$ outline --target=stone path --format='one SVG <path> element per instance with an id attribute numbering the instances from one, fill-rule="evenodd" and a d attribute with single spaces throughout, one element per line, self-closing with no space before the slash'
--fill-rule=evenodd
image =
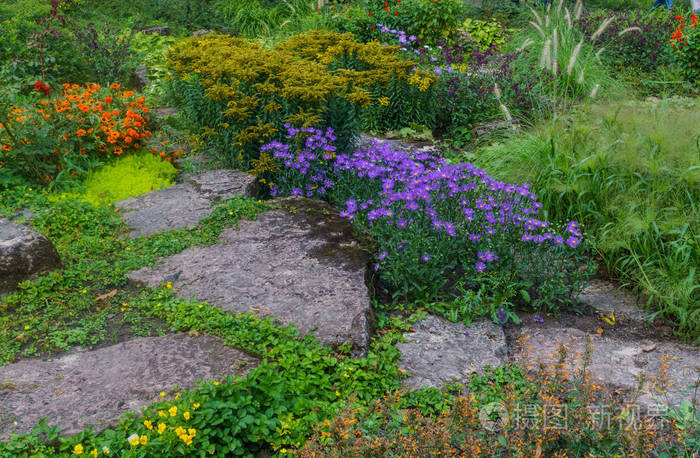
<path id="1" fill-rule="evenodd" d="M 98 430 L 113 424 L 124 413 L 144 407 L 160 399 L 159 393 L 177 386 L 187 389 L 195 388 L 197 380 L 220 379 L 230 374 L 244 376 L 260 362 L 246 353 L 224 344 L 221 339 L 211 336 L 192 336 L 180 334 L 161 337 L 141 338 L 92 351 L 84 351 L 48 360 L 28 359 L 0 368 L 0 439 L 7 439 L 13 431 L 19 433 L 28 432 L 43 417 L 49 417 L 49 425 L 58 425 L 65 434 L 76 433 L 89 426 L 96 426 Z"/>
<path id="2" fill-rule="evenodd" d="M 214 170 L 192 178 L 188 182 L 174 185 L 155 191 L 130 198 L 115 203 L 116 207 L 123 211 L 123 219 L 134 229 L 128 234 L 132 237 L 137 237 L 184 227 L 195 226 L 203 218 L 212 213 L 212 203 L 238 195 L 255 196 L 255 176 L 232 170 Z"/>
<path id="3" fill-rule="evenodd" d="M 350 224 L 323 202 L 302 198 L 287 198 L 271 201 L 282 208 L 263 213 L 254 221 L 242 221 L 238 228 L 227 229 L 220 235 L 220 244 L 207 247 L 195 247 L 168 258 L 155 267 L 141 269 L 127 275 L 132 282 L 154 288 L 170 280 L 179 297 L 193 297 L 226 310 L 240 313 L 253 311 L 263 316 L 271 316 L 285 324 L 294 323 L 302 335 L 315 329 L 315 335 L 322 344 L 335 347 L 350 341 L 355 355 L 365 355 L 369 342 L 371 319 L 370 297 L 365 282 L 366 256 L 353 237 Z"/>
<path id="4" fill-rule="evenodd" d="M 399 367 L 411 375 L 403 381 L 405 386 L 412 389 L 424 387 L 441 387 L 454 379 L 459 382 L 465 382 L 471 373 L 481 373 L 486 365 L 494 367 L 505 365 L 507 358 L 507 349 L 505 336 L 501 327 L 489 321 L 473 323 L 469 329 L 461 323 L 453 323 L 429 314 L 425 319 L 413 325 L 413 332 L 404 335 L 408 342 L 397 344 L 402 356 Z"/>
<path id="5" fill-rule="evenodd" d="M 587 332 L 573 326 L 524 324 L 519 329 L 527 337 L 525 349 L 514 337 L 507 347 L 502 328 L 489 322 L 475 323 L 470 329 L 459 323 L 450 323 L 432 315 L 413 326 L 413 332 L 403 335 L 409 342 L 397 344 L 403 358 L 399 365 L 410 374 L 403 382 L 404 386 L 414 389 L 425 387 L 441 387 L 452 380 L 465 381 L 471 372 L 480 372 L 485 365 L 498 366 L 522 360 L 523 352 L 533 366 L 541 362 L 552 364 L 550 356 L 556 354 L 560 344 L 565 344 L 571 356 L 567 361 L 568 370 L 573 370 L 582 364 L 580 356 L 584 352 Z M 665 404 L 679 406 L 682 402 L 700 398 L 700 351 L 697 347 L 641 337 L 623 338 L 593 333 L 589 369 L 591 375 L 608 387 L 630 393 L 636 389 L 638 376 L 643 373 L 647 380 L 645 392 L 637 401 L 640 406 L 647 408 Z M 618 291 L 614 285 L 597 279 L 580 297 L 581 301 L 600 312 L 608 314 L 613 311 L 618 319 L 617 326 L 625 326 L 624 322 L 634 325 L 644 322 L 648 315 L 634 305 L 634 299 L 629 293 Z M 663 386 L 663 380 L 670 380 L 670 386 Z"/>
<path id="6" fill-rule="evenodd" d="M 645 392 L 637 402 L 641 405 L 647 407 L 666 403 L 670 405 L 678 406 L 684 401 L 693 399 L 696 384 L 700 381 L 700 351 L 695 346 L 647 341 L 626 341 L 593 334 L 589 369 L 592 376 L 611 385 L 611 387 L 633 392 L 637 386 L 636 378 L 643 372 L 648 380 Z M 555 356 L 560 344 L 564 344 L 572 356 L 567 359 L 566 366 L 570 371 L 582 366 L 581 358 L 573 355 L 582 355 L 585 349 L 586 333 L 576 328 L 539 328 L 527 326 L 521 330 L 528 338 L 526 342 L 528 359 L 536 364 L 540 362 L 551 364 L 550 354 Z M 524 348 L 514 346 L 514 357 L 519 358 Z M 672 385 L 667 388 L 662 388 L 662 378 L 670 380 Z M 661 392 L 661 388 L 668 389 L 666 393 Z M 700 398 L 700 386 L 696 395 Z"/>

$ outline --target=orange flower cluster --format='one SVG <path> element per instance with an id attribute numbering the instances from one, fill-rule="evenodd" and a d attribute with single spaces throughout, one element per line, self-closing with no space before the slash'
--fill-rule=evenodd
<path id="1" fill-rule="evenodd" d="M 152 133 L 146 129 L 146 121 L 143 116 L 150 110 L 144 104 L 144 97 L 135 97 L 134 91 L 121 91 L 120 84 L 112 83 L 109 87 L 110 95 L 102 97 L 96 95 L 102 88 L 95 84 L 88 84 L 85 88 L 77 85 L 63 84 L 63 96 L 52 100 L 55 113 L 63 113 L 66 118 L 91 127 L 86 129 L 81 127 L 74 132 L 64 134 L 65 139 L 74 134 L 78 137 L 85 137 L 90 134 L 94 134 L 92 139 L 100 152 L 121 155 L 126 149 L 136 149 L 141 146 L 140 139 L 150 137 Z M 115 99 L 121 102 L 119 106 L 115 106 Z"/>
<path id="2" fill-rule="evenodd" d="M 683 32 L 686 25 L 684 16 L 679 15 L 674 18 L 680 22 L 671 36 L 671 39 L 668 41 L 675 50 L 676 44 L 680 44 L 684 42 L 687 37 Z M 696 14 L 692 13 L 690 17 L 691 31 L 698 25 L 698 17 Z"/>
<path id="3" fill-rule="evenodd" d="M 26 107 L 14 106 L 0 122 L 0 165 L 16 169 L 20 176 L 47 184 L 59 177 L 80 175 L 84 171 L 99 164 L 100 160 L 142 147 L 152 134 L 148 129 L 146 117 L 149 111 L 143 96 L 138 96 L 131 90 L 122 90 L 119 84 L 113 83 L 106 88 L 92 83 L 84 86 L 66 83 L 52 98 L 43 98 Z"/>

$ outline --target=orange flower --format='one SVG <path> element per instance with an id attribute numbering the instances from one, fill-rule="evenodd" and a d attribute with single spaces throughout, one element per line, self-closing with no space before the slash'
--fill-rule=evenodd
<path id="1" fill-rule="evenodd" d="M 110 88 L 115 89 L 113 90 L 118 90 L 120 89 L 120 85 L 116 83 L 112 83 L 111 85 L 110 83 Z"/>
<path id="2" fill-rule="evenodd" d="M 113 100 L 114 99 L 110 96 L 106 96 L 108 97 L 105 97 L 104 102 L 107 104 L 111 103 Z"/>
<path id="3" fill-rule="evenodd" d="M 87 105 L 81 103 L 81 104 L 78 105 L 78 109 L 82 112 L 86 112 L 90 110 L 90 107 Z"/>
<path id="4" fill-rule="evenodd" d="M 131 143 L 133 141 L 132 137 L 128 136 L 124 138 L 124 141 L 127 143 Z"/>
<path id="5" fill-rule="evenodd" d="M 123 149 L 120 147 L 115 147 L 113 151 L 115 155 L 121 155 L 123 153 Z"/>
<path id="6" fill-rule="evenodd" d="M 82 137 L 86 135 L 87 132 L 83 129 L 79 129 L 76 131 L 76 135 L 79 137 Z"/>
<path id="7" fill-rule="evenodd" d="M 10 145 L 6 144 L 5 143 L 2 147 L 2 150 L 6 151 L 10 151 Z"/>

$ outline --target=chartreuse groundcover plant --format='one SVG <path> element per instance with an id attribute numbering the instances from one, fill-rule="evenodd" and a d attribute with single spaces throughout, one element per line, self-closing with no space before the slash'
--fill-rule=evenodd
<path id="1" fill-rule="evenodd" d="M 492 295 L 488 315 L 502 323 L 509 317 L 517 320 L 510 303 L 516 295 L 537 310 L 556 311 L 567 305 L 584 284 L 586 275 L 583 234 L 575 220 L 560 228 L 539 218 L 542 207 L 527 184 L 515 185 L 493 179 L 484 171 L 466 163 L 450 165 L 440 158 L 426 153 L 412 155 L 391 150 L 390 144 L 376 144 L 351 154 L 336 154 L 332 129 L 288 128 L 287 142 L 271 142 L 261 148 L 282 163 L 276 180 L 271 187 L 271 195 L 297 195 L 327 199 L 344 209 L 340 214 L 352 221 L 358 233 L 364 236 L 376 254 L 374 269 L 382 279 L 393 287 L 395 299 L 434 300 L 450 290 L 449 282 L 465 281 L 468 288 Z"/>

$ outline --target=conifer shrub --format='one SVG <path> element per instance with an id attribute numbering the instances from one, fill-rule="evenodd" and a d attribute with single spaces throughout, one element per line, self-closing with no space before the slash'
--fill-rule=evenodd
<path id="1" fill-rule="evenodd" d="M 398 86 L 401 94 L 412 87 L 419 93 L 428 91 L 436 78 L 414 67 L 414 62 L 400 59 L 398 47 L 382 45 L 376 42 L 364 44 L 355 40 L 352 35 L 325 31 L 312 31 L 292 37 L 269 50 L 259 43 L 228 36 L 214 35 L 189 39 L 175 45 L 169 55 L 169 66 L 173 72 L 172 90 L 187 117 L 200 129 L 203 143 L 215 149 L 227 165 L 246 168 L 259 158 L 260 145 L 268 142 L 283 139 L 286 132 L 285 124 L 307 127 L 334 128 L 339 151 L 351 150 L 360 127 L 363 110 L 385 103 L 387 91 Z M 434 111 L 430 97 L 416 97 L 409 108 L 412 113 L 425 113 L 429 117 Z M 383 122 L 390 127 L 402 122 L 399 112 Z"/>

